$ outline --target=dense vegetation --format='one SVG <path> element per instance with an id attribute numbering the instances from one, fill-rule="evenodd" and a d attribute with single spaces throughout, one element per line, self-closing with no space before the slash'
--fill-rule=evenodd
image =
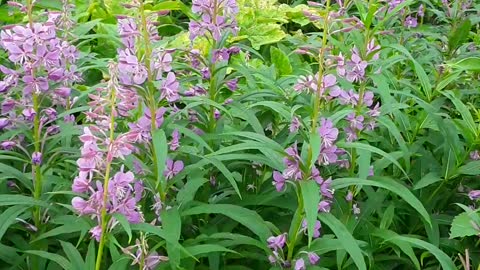
<path id="1" fill-rule="evenodd" d="M 27 0 L 23 2 L 1 1 L 0 19 L 0 269 L 208 269 L 212 270 L 313 269 L 480 269 L 479 235 L 480 165 L 480 3 L 469 0 L 316 1 L 238 0 L 148 1 L 140 0 L 69 1 Z"/>

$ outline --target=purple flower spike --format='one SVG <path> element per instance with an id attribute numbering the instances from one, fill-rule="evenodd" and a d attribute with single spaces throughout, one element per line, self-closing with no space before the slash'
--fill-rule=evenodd
<path id="1" fill-rule="evenodd" d="M 171 179 L 183 170 L 184 166 L 183 162 L 181 161 L 175 161 L 175 163 L 172 159 L 168 159 L 166 163 L 166 168 L 164 174 L 167 180 Z"/>
<path id="2" fill-rule="evenodd" d="M 39 166 L 42 162 L 42 154 L 39 152 L 34 152 L 32 155 L 32 164 L 36 166 Z"/>

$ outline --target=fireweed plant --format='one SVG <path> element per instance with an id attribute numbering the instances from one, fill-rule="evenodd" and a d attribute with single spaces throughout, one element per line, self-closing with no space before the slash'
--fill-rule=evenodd
<path id="1" fill-rule="evenodd" d="M 480 117 L 478 92 L 480 63 L 478 25 L 480 5 L 472 1 L 297 1 L 288 5 L 273 0 L 113 1 L 67 2 L 69 1 L 24 1 L 0 5 L 0 73 L 0 264 L 2 269 L 295 269 L 477 269 L 480 264 L 478 251 L 480 184 Z M 258 9 L 267 6 L 271 14 Z"/>

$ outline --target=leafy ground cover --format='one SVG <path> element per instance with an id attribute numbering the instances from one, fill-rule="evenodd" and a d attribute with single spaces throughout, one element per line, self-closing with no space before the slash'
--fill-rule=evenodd
<path id="1" fill-rule="evenodd" d="M 479 237 L 480 163 L 480 51 L 480 3 L 468 0 L 323 1 L 231 0 L 155 1 L 134 0 L 70 1 L 2 1 L 0 8 L 0 161 L 0 269 L 208 269 L 212 270 L 313 269 L 480 269 Z"/>

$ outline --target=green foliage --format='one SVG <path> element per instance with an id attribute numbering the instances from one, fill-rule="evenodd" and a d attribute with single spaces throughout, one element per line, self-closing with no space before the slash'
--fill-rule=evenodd
<path id="1" fill-rule="evenodd" d="M 237 0 L 236 26 L 217 37 L 209 29 L 191 41 L 193 21 L 206 23 L 200 12 L 191 6 L 199 1 L 143 1 L 142 8 L 119 0 L 91 1 L 75 0 L 71 16 L 73 25 L 56 31 L 78 49 L 79 58 L 74 67 L 81 81 L 52 83 L 56 70 L 32 75 L 47 79 L 50 93 L 62 86 L 72 87 L 68 104 L 39 93 L 39 138 L 25 108 L 33 108 L 32 94 L 24 93 L 28 79 L 23 74 L 27 69 L 9 56 L 7 32 L 12 26 L 47 21 L 46 11 L 63 11 L 62 1 L 35 1 L 31 18 L 15 7 L 0 2 L 0 24 L 4 26 L 0 51 L 0 104 L 0 143 L 13 142 L 15 147 L 0 146 L 0 264 L 2 269 L 175 269 L 252 270 L 293 269 L 303 261 L 306 266 L 299 269 L 464 269 L 466 259 L 473 270 L 480 266 L 479 242 L 480 152 L 480 66 L 479 3 L 468 8 L 468 1 L 406 1 L 396 5 L 382 1 L 324 1 L 318 5 L 305 1 Z M 97 195 L 103 199 L 131 197 L 140 216 L 138 224 L 129 220 L 129 212 L 112 202 L 105 209 L 105 221 L 97 211 L 82 215 L 71 199 L 91 201 L 92 191 L 119 172 L 133 171 L 135 179 L 128 188 L 115 190 L 113 184 Z M 85 193 L 72 192 L 72 185 L 79 174 L 78 159 L 85 156 L 85 127 L 108 134 L 112 118 L 115 129 L 111 137 L 95 145 L 113 156 L 100 155 Z M 100 122 L 91 121 L 94 113 L 109 112 L 110 104 L 103 102 L 100 111 L 94 100 L 103 86 L 117 83 L 114 111 Z M 120 20 L 127 16 L 137 20 L 133 35 L 137 46 L 128 61 L 118 51 L 125 49 L 125 35 L 119 35 Z M 140 76 L 145 67 L 146 83 L 128 85 L 114 75 L 123 76 L 129 60 L 139 66 L 127 66 Z M 176 75 L 179 98 L 173 101 L 166 99 L 167 84 L 168 64 Z M 161 108 L 166 109 L 158 127 L 151 129 L 151 112 Z M 106 228 L 102 246 L 92 236 L 92 230 L 103 224 Z M 179 172 L 172 172 L 167 160 L 181 161 L 184 165 Z M 7 68 L 16 70 L 19 81 L 4 88 L 10 79 Z M 41 166 L 33 165 L 32 155 L 39 149 L 43 156 Z M 110 62 L 123 64 L 117 74 L 109 74 Z M 164 52 L 172 54 L 172 63 L 157 63 Z M 314 253 L 322 258 L 314 266 L 309 259 Z M 61 132 L 48 134 L 46 129 L 55 125 Z M 155 266 L 146 267 L 151 258 L 159 259 Z M 8 100 L 14 100 L 15 108 L 8 112 Z M 50 119 L 48 107 L 56 110 L 54 119 Z M 191 96 L 191 89 L 206 93 Z M 326 128 L 325 118 L 332 122 L 332 128 Z M 229 12 L 220 7 L 216 16 Z M 178 133 L 178 145 L 174 144 L 174 131 Z M 136 127 L 144 128 L 140 134 L 133 133 Z M 47 57 L 37 52 L 39 62 Z M 38 186 L 37 175 L 44 179 Z M 422 4 L 425 15 L 419 13 Z"/>

